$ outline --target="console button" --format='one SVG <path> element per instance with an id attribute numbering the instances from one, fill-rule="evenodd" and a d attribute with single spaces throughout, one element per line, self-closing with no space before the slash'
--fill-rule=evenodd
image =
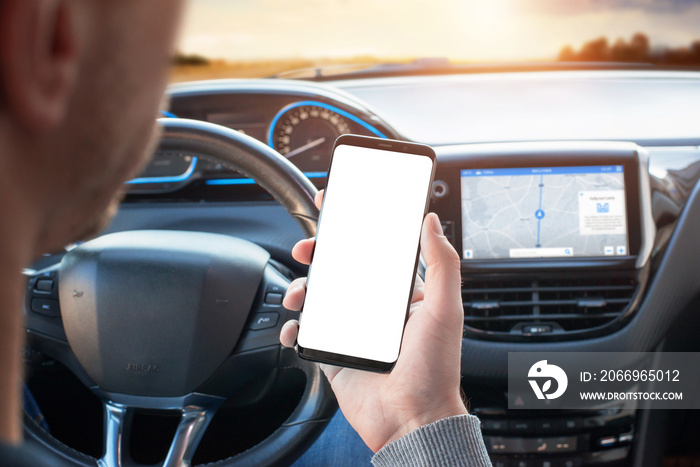
<path id="1" fill-rule="evenodd" d="M 513 461 L 512 466 L 513 467 L 535 467 L 535 465 L 534 460 L 526 459 L 517 459 Z"/>
<path id="2" fill-rule="evenodd" d="M 49 279 L 41 279 L 36 282 L 36 287 L 35 285 L 36 290 L 49 292 L 53 289 L 54 281 Z"/>
<path id="3" fill-rule="evenodd" d="M 552 332 L 552 325 L 528 325 L 522 327 L 522 333 L 526 335 L 536 335 L 550 333 Z"/>
<path id="4" fill-rule="evenodd" d="M 31 303 L 31 307 L 34 312 L 42 314 L 46 316 L 53 317 L 59 317 L 60 313 L 59 302 L 54 300 L 34 298 Z"/>
<path id="5" fill-rule="evenodd" d="M 626 443 L 631 442 L 633 441 L 634 435 L 631 431 L 627 433 L 621 434 L 618 438 L 618 442 L 621 443 Z"/>
<path id="6" fill-rule="evenodd" d="M 253 322 L 250 324 L 249 329 L 254 330 L 260 330 L 275 327 L 279 319 L 279 314 L 275 312 L 268 312 L 264 313 L 259 313 L 255 314 Z"/>
<path id="7" fill-rule="evenodd" d="M 490 431 L 506 431 L 508 424 L 506 420 L 481 420 L 481 426 L 483 430 Z"/>
<path id="8" fill-rule="evenodd" d="M 559 427 L 555 420 L 549 419 L 545 419 L 541 420 L 535 420 L 535 430 L 539 432 L 548 432 L 557 430 Z"/>
<path id="9" fill-rule="evenodd" d="M 535 461 L 535 463 L 536 467 L 555 467 L 556 463 L 556 462 L 552 460 L 543 459 L 539 459 Z"/>
<path id="10" fill-rule="evenodd" d="M 488 452 L 491 453 L 508 453 L 513 452 L 513 446 L 510 439 L 501 437 L 484 437 L 484 441 Z"/>
<path id="11" fill-rule="evenodd" d="M 578 430 L 582 428 L 583 424 L 583 420 L 578 418 L 568 418 L 562 420 L 562 427 L 566 430 Z"/>
<path id="12" fill-rule="evenodd" d="M 453 235 L 453 225 L 451 221 L 442 221 L 441 224 L 445 237 L 449 239 L 452 239 Z"/>
<path id="13" fill-rule="evenodd" d="M 550 449 L 549 452 L 565 452 L 576 451 L 577 447 L 578 441 L 577 437 L 559 437 L 551 439 L 552 447 L 554 449 Z"/>
<path id="14" fill-rule="evenodd" d="M 514 420 L 509 422 L 509 427 L 510 431 L 520 433 L 531 432 L 534 425 L 532 421 L 526 420 Z"/>
<path id="15" fill-rule="evenodd" d="M 599 447 L 603 447 L 605 448 L 614 446 L 617 442 L 617 437 L 613 436 L 609 436 L 611 437 L 605 437 L 598 440 L 597 444 Z"/>
<path id="16" fill-rule="evenodd" d="M 568 459 L 564 459 L 559 462 L 559 467 L 579 467 L 583 464 L 581 458 L 570 458 Z"/>
<path id="17" fill-rule="evenodd" d="M 509 459 L 505 458 L 491 458 L 492 466 L 495 467 L 510 467 Z"/>
<path id="18" fill-rule="evenodd" d="M 449 188 L 446 182 L 439 180 L 434 180 L 432 187 L 432 193 L 433 197 L 438 198 L 442 198 L 449 193 Z"/>
<path id="19" fill-rule="evenodd" d="M 552 443 L 551 442 L 551 438 L 537 438 L 533 440 L 532 439 L 528 440 L 526 445 L 528 452 L 539 452 L 537 453 L 547 452 L 549 448 L 551 450 Z"/>

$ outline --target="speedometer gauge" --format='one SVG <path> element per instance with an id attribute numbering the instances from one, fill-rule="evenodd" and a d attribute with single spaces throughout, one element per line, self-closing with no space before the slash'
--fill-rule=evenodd
<path id="1" fill-rule="evenodd" d="M 310 104 L 293 106 L 280 114 L 273 123 L 270 134 L 271 138 L 270 145 L 304 171 L 327 171 L 333 145 L 338 136 L 351 132 L 348 120 L 336 112 L 324 106 Z"/>

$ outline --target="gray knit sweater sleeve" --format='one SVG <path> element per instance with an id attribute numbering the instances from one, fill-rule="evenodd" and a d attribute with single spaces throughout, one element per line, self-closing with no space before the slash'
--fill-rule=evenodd
<path id="1" fill-rule="evenodd" d="M 380 449 L 373 457 L 371 462 L 375 467 L 396 466 L 491 466 L 480 429 L 480 423 L 477 417 L 470 415 L 460 415 L 446 418 L 414 430 Z"/>

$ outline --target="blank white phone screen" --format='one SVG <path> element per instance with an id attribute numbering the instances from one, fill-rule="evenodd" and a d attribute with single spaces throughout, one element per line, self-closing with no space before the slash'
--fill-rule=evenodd
<path id="1" fill-rule="evenodd" d="M 300 324 L 298 344 L 304 348 L 389 363 L 394 362 L 398 357 L 414 270 L 423 217 L 432 171 L 432 162 L 430 157 L 340 144 L 335 150 L 325 196 Z"/>

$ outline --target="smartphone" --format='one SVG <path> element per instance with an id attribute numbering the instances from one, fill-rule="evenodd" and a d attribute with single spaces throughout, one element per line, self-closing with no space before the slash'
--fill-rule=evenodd
<path id="1" fill-rule="evenodd" d="M 429 146 L 398 141 L 344 134 L 335 141 L 317 232 L 316 241 L 307 281 L 307 292 L 300 316 L 300 326 L 296 346 L 299 357 L 309 360 L 360 369 L 387 372 L 392 369 L 398 357 L 411 299 L 418 262 L 421 227 L 430 202 L 429 196 L 436 165 L 436 155 Z"/>

